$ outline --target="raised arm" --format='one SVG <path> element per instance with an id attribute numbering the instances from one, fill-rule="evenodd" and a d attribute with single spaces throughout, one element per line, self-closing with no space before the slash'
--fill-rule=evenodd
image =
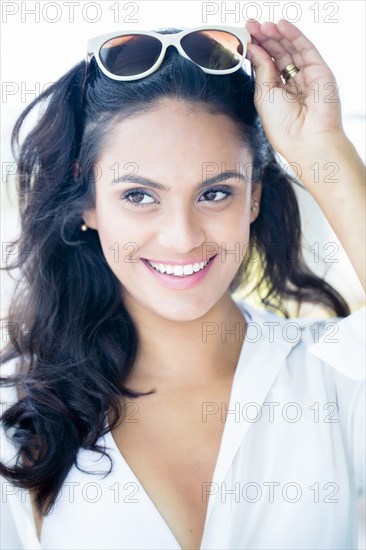
<path id="1" fill-rule="evenodd" d="M 248 44 L 247 56 L 254 68 L 256 79 L 256 107 L 269 141 L 286 160 L 300 167 L 298 175 L 305 186 L 319 205 L 345 250 L 364 289 L 366 285 L 365 167 L 354 146 L 345 134 L 342 123 L 340 101 L 334 76 L 316 48 L 296 26 L 285 20 L 280 20 L 277 24 L 268 22 L 261 24 L 255 21 L 247 21 L 246 27 L 252 36 L 252 43 Z M 293 63 L 299 70 L 285 85 L 281 78 L 281 70 Z M 315 166 L 319 171 L 319 180 L 313 176 Z"/>

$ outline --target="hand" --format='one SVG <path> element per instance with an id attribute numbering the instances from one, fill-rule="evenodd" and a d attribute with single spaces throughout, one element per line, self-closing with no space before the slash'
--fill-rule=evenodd
<path id="1" fill-rule="evenodd" d="M 260 24 L 256 21 L 248 21 L 245 26 L 252 36 L 252 43 L 249 43 L 246 56 L 251 62 L 255 72 L 256 84 L 255 105 L 266 134 L 273 147 L 285 158 L 290 161 L 292 153 L 308 146 L 338 135 L 343 136 L 340 101 L 334 76 L 316 48 L 294 24 L 282 19 L 277 24 L 269 22 Z M 280 77 L 281 71 L 288 65 L 294 63 L 300 71 L 285 84 Z"/>

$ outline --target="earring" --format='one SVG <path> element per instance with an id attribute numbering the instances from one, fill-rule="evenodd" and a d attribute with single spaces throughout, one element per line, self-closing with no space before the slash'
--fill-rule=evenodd
<path id="1" fill-rule="evenodd" d="M 81 226 L 81 230 L 85 232 L 86 231 L 88 230 L 88 227 L 84 222 Z"/>
<path id="2" fill-rule="evenodd" d="M 258 201 L 255 197 L 254 202 L 254 206 L 251 207 L 251 211 L 256 211 L 258 205 Z"/>

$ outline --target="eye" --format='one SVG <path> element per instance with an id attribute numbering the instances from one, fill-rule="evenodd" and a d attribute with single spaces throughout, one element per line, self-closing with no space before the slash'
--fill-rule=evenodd
<path id="1" fill-rule="evenodd" d="M 121 199 L 125 201 L 130 205 L 136 207 L 140 207 L 147 206 L 156 202 L 152 196 L 142 189 L 138 188 L 139 189 L 131 190 L 121 195 Z M 226 189 L 216 188 L 212 188 L 207 191 L 203 194 L 199 200 L 199 202 L 202 202 L 202 197 L 208 197 L 203 201 L 206 202 L 218 203 L 228 198 L 232 193 Z M 218 194 L 225 195 L 217 200 Z M 144 197 L 151 199 L 143 202 Z"/>
<path id="2" fill-rule="evenodd" d="M 212 188 L 205 192 L 202 196 L 203 197 L 207 196 L 210 197 L 206 202 L 213 202 L 218 203 L 216 202 L 221 202 L 229 197 L 232 193 L 226 190 L 218 188 Z M 218 195 L 219 194 L 224 195 L 224 197 L 217 200 L 214 200 L 216 199 L 211 197 L 215 196 L 214 197 Z"/>
<path id="3" fill-rule="evenodd" d="M 129 204 L 136 207 L 141 206 L 146 206 L 155 202 L 153 198 L 143 190 L 139 189 L 140 190 L 134 190 L 123 194 L 121 198 L 127 202 Z M 153 200 L 152 201 L 144 202 L 143 203 L 141 199 L 145 196 L 148 197 Z"/>

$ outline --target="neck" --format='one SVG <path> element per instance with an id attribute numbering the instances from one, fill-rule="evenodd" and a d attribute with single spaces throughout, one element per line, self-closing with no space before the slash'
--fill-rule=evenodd
<path id="1" fill-rule="evenodd" d="M 132 318 L 139 328 L 139 351 L 134 365 L 126 382 L 127 386 L 137 391 L 147 391 L 146 386 L 163 387 L 191 387 L 218 381 L 232 374 L 236 367 L 246 332 L 246 323 L 243 315 L 228 292 L 204 315 L 198 319 L 187 321 L 173 321 L 159 316 L 135 302 L 125 300 L 126 306 Z"/>

